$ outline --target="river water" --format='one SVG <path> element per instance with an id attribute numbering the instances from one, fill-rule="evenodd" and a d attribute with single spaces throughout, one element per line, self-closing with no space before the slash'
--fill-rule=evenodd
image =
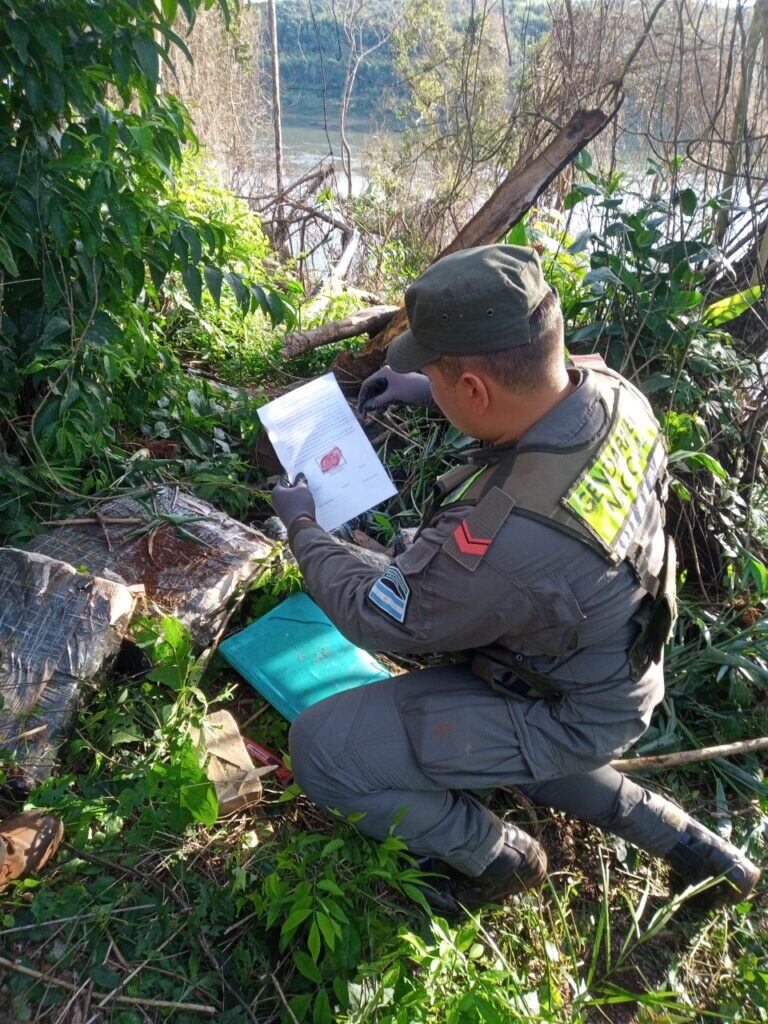
<path id="1" fill-rule="evenodd" d="M 283 117 L 283 133 L 285 160 L 288 180 L 298 177 L 333 156 L 337 175 L 335 190 L 341 196 L 346 195 L 346 183 L 341 164 L 341 147 L 337 116 L 328 118 L 327 128 L 322 115 L 302 115 L 294 111 Z M 380 147 L 383 137 L 368 121 L 351 118 L 347 128 L 347 138 L 351 150 L 353 191 L 357 196 L 363 191 L 368 181 L 365 171 L 370 155 Z M 572 208 L 566 215 L 544 208 L 539 211 L 573 238 L 586 230 L 600 231 L 605 225 L 606 211 L 599 204 L 599 197 L 589 197 Z M 648 199 L 654 181 L 646 172 L 642 162 L 638 157 L 623 168 L 625 175 L 624 184 L 631 194 L 623 196 L 625 209 L 637 208 Z M 733 215 L 733 233 L 738 234 L 739 227 L 755 215 L 749 204 L 749 196 L 744 194 L 738 197 L 739 204 Z M 695 175 L 679 183 L 680 188 L 688 186 L 700 192 L 701 182 Z M 710 213 L 703 206 L 697 213 L 697 220 L 706 218 Z M 487 197 L 479 194 L 476 199 L 478 207 Z M 324 258 L 321 253 L 318 258 L 324 266 Z"/>
<path id="2" fill-rule="evenodd" d="M 282 126 L 285 161 L 289 177 L 299 176 L 333 155 L 340 173 L 341 167 L 341 144 L 338 123 L 329 122 L 326 130 L 322 117 L 303 117 L 297 114 L 291 114 L 284 117 Z M 353 121 L 347 128 L 347 138 L 352 157 L 353 189 L 356 195 L 364 188 L 366 180 L 362 172 L 365 154 L 376 145 L 377 134 L 364 124 Z"/>

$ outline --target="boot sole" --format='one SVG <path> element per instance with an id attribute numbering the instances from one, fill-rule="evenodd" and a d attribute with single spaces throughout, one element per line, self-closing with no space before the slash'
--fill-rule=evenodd
<path id="1" fill-rule="evenodd" d="M 761 869 L 751 862 L 747 862 L 744 866 L 745 877 L 739 882 L 726 878 L 701 896 L 705 898 L 712 892 L 712 906 L 718 906 L 735 905 L 747 899 L 761 877 Z"/>

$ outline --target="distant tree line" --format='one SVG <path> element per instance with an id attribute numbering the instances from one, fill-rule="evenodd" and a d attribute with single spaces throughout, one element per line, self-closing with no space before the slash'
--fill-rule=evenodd
<path id="1" fill-rule="evenodd" d="M 312 117 L 337 110 L 344 90 L 345 76 L 352 44 L 344 29 L 344 22 L 354 18 L 361 48 L 369 48 L 384 42 L 361 63 L 351 103 L 351 115 L 360 119 L 387 118 L 395 106 L 406 106 L 410 91 L 407 70 L 397 66 L 398 42 L 393 32 L 408 4 L 367 2 L 364 19 L 353 4 L 324 0 L 282 0 L 278 5 L 278 31 L 285 114 Z M 505 0 L 505 19 L 517 44 L 536 42 L 548 29 L 550 16 L 542 0 L 530 4 L 512 0 Z M 450 3 L 433 5 L 446 10 L 448 27 L 457 33 L 471 32 L 486 16 L 483 12 L 484 5 L 473 0 L 454 0 Z M 419 20 L 411 19 L 410 31 L 418 37 Z M 423 11 L 423 30 L 430 12 Z"/>

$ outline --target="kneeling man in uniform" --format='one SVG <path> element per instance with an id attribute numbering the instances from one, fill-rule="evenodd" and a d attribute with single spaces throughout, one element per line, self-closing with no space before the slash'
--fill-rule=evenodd
<path id="1" fill-rule="evenodd" d="M 462 464 L 438 480 L 415 542 L 381 574 L 362 563 L 317 525 L 313 498 L 304 480 L 276 487 L 272 496 L 310 593 L 343 634 L 362 648 L 411 654 L 461 652 L 456 663 L 413 672 L 334 696 L 303 711 L 290 730 L 294 777 L 313 801 L 345 813 L 364 812 L 358 828 L 379 839 L 395 832 L 442 877 L 425 894 L 437 911 L 448 914 L 478 907 L 543 882 L 547 855 L 535 838 L 491 812 L 473 791 L 515 785 L 533 801 L 596 824 L 668 862 L 687 884 L 721 875 L 720 895 L 740 901 L 756 883 L 760 870 L 741 853 L 668 800 L 641 787 L 608 764 L 642 736 L 664 691 L 663 650 L 674 620 L 674 547 L 663 531 L 667 476 L 664 440 L 646 398 L 621 376 L 605 368 L 578 368 L 565 361 L 562 311 L 533 249 L 495 244 L 454 253 L 433 264 L 405 293 L 409 328 L 389 346 L 388 365 L 364 382 L 360 395 L 361 412 L 393 404 L 436 405 L 456 428 L 480 442 Z"/>

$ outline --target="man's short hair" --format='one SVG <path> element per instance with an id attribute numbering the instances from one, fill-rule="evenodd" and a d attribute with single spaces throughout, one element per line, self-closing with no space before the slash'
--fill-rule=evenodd
<path id="1" fill-rule="evenodd" d="M 551 290 L 530 315 L 531 332 L 536 338 L 530 344 L 489 353 L 453 355 L 444 355 L 434 362 L 442 374 L 454 385 L 463 372 L 483 371 L 508 390 L 515 392 L 545 389 L 559 383 L 564 361 L 564 326 L 562 312 L 557 293 Z"/>

